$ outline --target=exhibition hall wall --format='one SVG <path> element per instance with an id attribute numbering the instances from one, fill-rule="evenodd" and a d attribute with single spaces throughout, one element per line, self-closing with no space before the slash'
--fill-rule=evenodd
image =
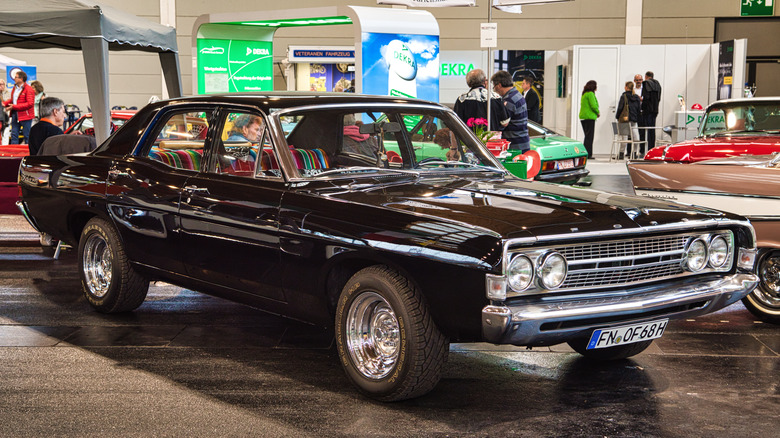
<path id="1" fill-rule="evenodd" d="M 704 107 L 717 99 L 719 44 L 694 44 L 690 45 L 622 45 L 574 46 L 568 49 L 546 54 L 545 77 L 552 82 L 561 66 L 566 66 L 566 97 L 556 97 L 556 87 L 545 87 L 544 98 L 544 115 L 545 125 L 566 135 L 582 140 L 584 136 L 579 120 L 580 98 L 585 82 L 596 79 L 597 87 L 596 95 L 602 116 L 597 120 L 594 141 L 594 154 L 599 155 L 609 155 L 613 136 L 611 123 L 615 120 L 615 111 L 626 82 L 633 80 L 634 75 L 652 71 L 663 88 L 656 126 L 676 125 L 676 112 L 681 109 L 677 95 L 684 97 L 688 111 L 695 102 Z M 736 40 L 734 44 L 732 97 L 742 97 L 744 80 L 746 40 Z M 693 121 L 687 128 L 696 129 L 698 121 Z M 658 139 L 663 138 L 658 131 Z"/>
<path id="2" fill-rule="evenodd" d="M 534 50 L 557 51 L 576 45 L 617 45 L 625 43 L 627 6 L 626 0 L 575 0 L 570 2 L 524 7 L 521 15 L 492 11 L 492 21 L 498 23 L 498 50 Z M 250 0 L 236 0 L 218 3 L 207 0 L 99 0 L 102 3 L 156 22 L 176 26 L 182 76 L 182 87 L 185 92 L 192 90 L 192 29 L 196 19 L 204 13 L 224 13 L 293 8 L 318 8 L 342 4 L 377 7 L 376 0 L 352 0 L 345 2 L 330 0 L 298 0 L 291 3 Z M 645 0 L 642 7 L 641 44 L 713 44 L 716 20 L 720 17 L 731 17 L 741 21 L 738 0 L 696 0 L 682 2 L 678 0 Z M 129 51 L 109 53 L 110 105 L 142 106 L 154 95 L 163 96 L 163 81 L 157 54 Z M 45 86 L 48 95 L 57 96 L 85 108 L 88 103 L 82 53 L 57 49 L 31 50 L 3 48 L 0 54 L 23 60 L 29 65 L 37 66 L 39 79 Z M 480 51 L 479 23 L 487 21 L 489 1 L 479 1 L 476 8 L 424 8 L 435 16 L 440 26 L 440 52 L 455 51 Z M 287 83 L 280 63 L 286 56 L 286 48 L 291 45 L 311 45 L 340 46 L 353 45 L 355 38 L 353 25 L 281 29 L 275 34 L 273 52 L 273 81 L 275 90 L 287 90 Z M 780 7 L 775 7 L 775 17 L 780 16 Z"/>

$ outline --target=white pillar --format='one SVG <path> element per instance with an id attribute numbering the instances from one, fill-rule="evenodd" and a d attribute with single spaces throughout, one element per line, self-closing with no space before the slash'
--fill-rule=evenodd
<path id="1" fill-rule="evenodd" d="M 642 38 L 643 0 L 626 0 L 626 26 L 625 45 L 640 45 L 642 42 Z"/>
<path id="2" fill-rule="evenodd" d="M 160 23 L 175 28 L 176 26 L 176 0 L 159 0 L 160 10 Z M 170 85 L 166 85 L 165 73 L 164 70 L 161 79 L 162 98 L 167 99 L 171 97 L 169 91 Z M 179 92 L 179 96 L 173 96 L 176 97 L 180 97 L 182 92 Z M 178 71 L 178 60 L 176 60 L 177 68 Z M 163 70 L 165 67 L 163 64 Z"/>
<path id="3" fill-rule="evenodd" d="M 90 107 L 92 112 L 96 140 L 99 145 L 107 139 L 110 133 L 109 77 L 108 72 L 108 43 L 102 38 L 82 38 L 80 42 L 84 61 Z"/>

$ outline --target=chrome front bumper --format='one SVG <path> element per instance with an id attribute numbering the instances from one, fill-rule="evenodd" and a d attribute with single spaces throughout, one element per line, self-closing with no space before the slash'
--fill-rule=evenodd
<path id="1" fill-rule="evenodd" d="M 692 279 L 659 286 L 654 285 L 604 294 L 591 293 L 574 296 L 554 297 L 531 297 L 520 304 L 510 304 L 506 306 L 487 305 L 482 311 L 482 333 L 485 340 L 492 343 L 536 346 L 553 345 L 586 335 L 596 328 L 603 328 L 656 319 L 689 317 L 713 312 L 740 300 L 752 291 L 758 283 L 758 278 L 755 274 L 738 273 L 733 275 L 710 280 Z"/>

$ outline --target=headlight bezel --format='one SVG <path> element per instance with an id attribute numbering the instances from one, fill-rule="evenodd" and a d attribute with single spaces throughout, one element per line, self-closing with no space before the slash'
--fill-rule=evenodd
<path id="1" fill-rule="evenodd" d="M 713 234 L 709 240 L 708 245 L 708 266 L 714 269 L 720 269 L 724 267 L 729 260 L 732 249 L 731 245 L 723 234 Z M 722 261 L 718 263 L 713 262 L 713 254 L 716 254 L 713 250 L 714 246 L 718 241 L 722 241 L 725 246 L 725 250 L 723 253 Z"/>
<path id="2" fill-rule="evenodd" d="M 685 249 L 685 254 L 683 259 L 683 263 L 686 270 L 696 273 L 703 271 L 708 266 L 709 258 L 709 248 L 707 242 L 702 236 L 699 236 L 689 241 Z M 703 252 L 701 256 L 701 266 L 696 267 L 691 264 L 694 245 L 700 246 Z"/>
<path id="3" fill-rule="evenodd" d="M 565 257 L 556 251 L 549 251 L 538 258 L 537 272 L 538 284 L 541 289 L 550 290 L 558 289 L 564 282 L 568 273 L 568 266 Z M 559 259 L 563 269 L 563 274 L 557 284 L 548 284 L 546 280 L 545 268 L 549 266 L 548 263 L 554 263 L 554 259 Z"/>
<path id="4" fill-rule="evenodd" d="M 507 284 L 511 290 L 518 292 L 522 292 L 528 289 L 532 285 L 534 284 L 534 280 L 536 276 L 536 269 L 533 260 L 528 256 L 524 254 L 518 254 L 513 257 L 507 265 L 506 272 Z M 513 281 L 512 268 L 515 263 L 516 262 L 520 263 L 524 261 L 527 262 L 530 267 L 530 276 L 526 282 L 515 285 Z"/>

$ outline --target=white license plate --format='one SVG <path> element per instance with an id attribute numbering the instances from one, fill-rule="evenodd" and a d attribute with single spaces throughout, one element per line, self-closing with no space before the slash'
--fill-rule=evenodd
<path id="1" fill-rule="evenodd" d="M 639 324 L 608 329 L 598 329 L 594 331 L 588 344 L 587 349 L 593 349 L 604 348 L 654 339 L 661 337 L 668 323 L 668 319 Z"/>
<path id="2" fill-rule="evenodd" d="M 566 169 L 570 169 L 574 167 L 574 163 L 573 159 L 570 159 L 566 160 L 560 160 L 556 161 L 556 169 L 559 170 Z"/>

